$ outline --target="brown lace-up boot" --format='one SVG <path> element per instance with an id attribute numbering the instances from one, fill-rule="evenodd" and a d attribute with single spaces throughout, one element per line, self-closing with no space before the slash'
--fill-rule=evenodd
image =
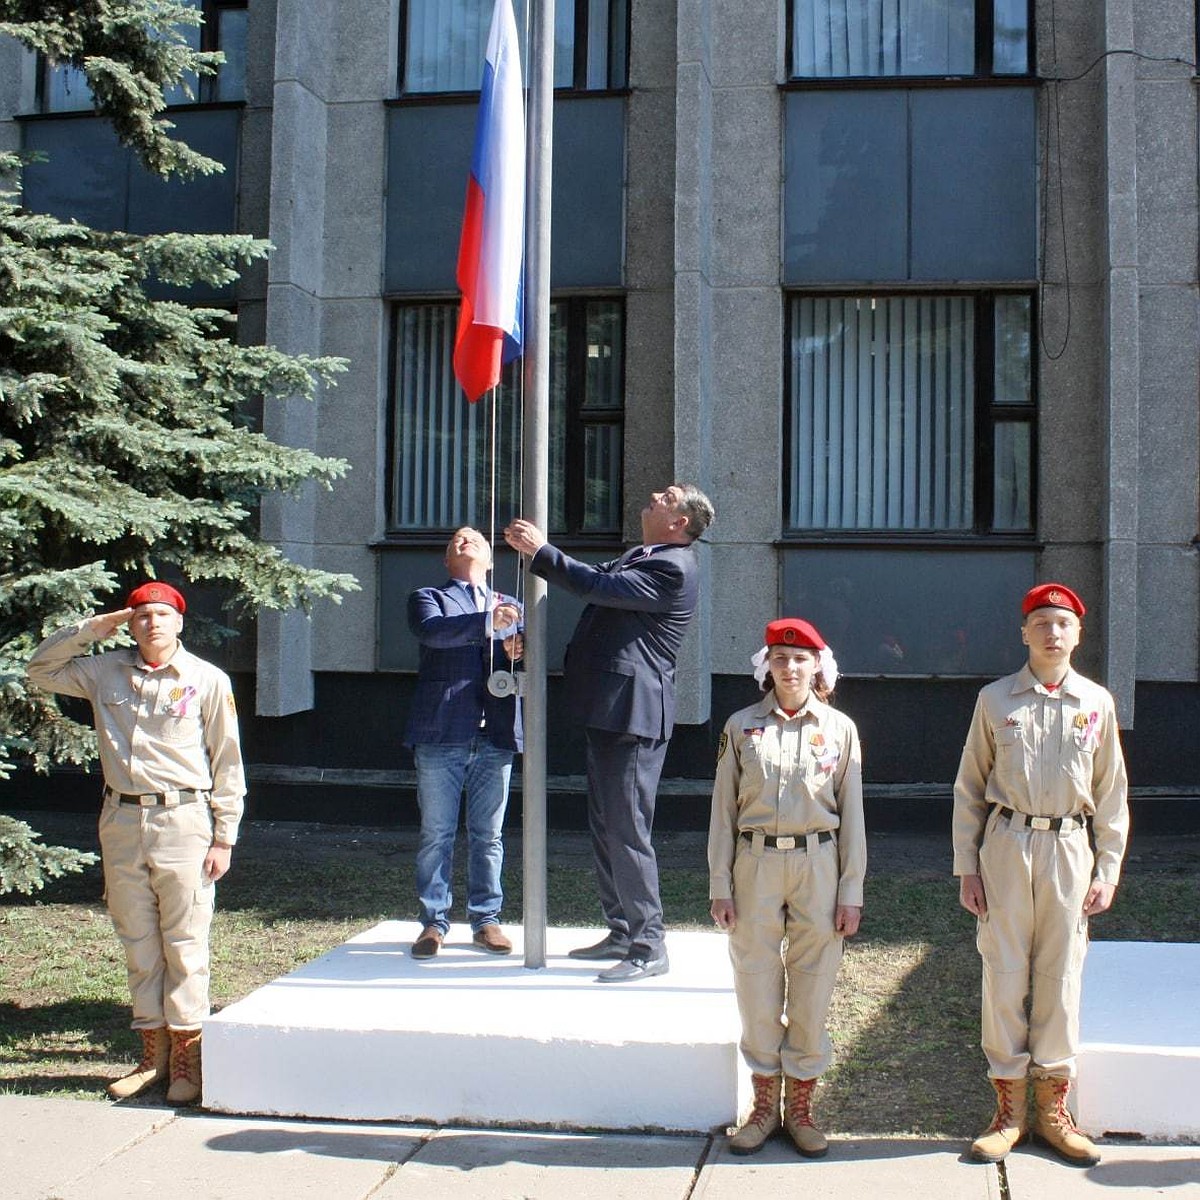
<path id="1" fill-rule="evenodd" d="M 1027 1080 L 1023 1077 L 1019 1079 L 990 1078 L 996 1093 L 996 1108 L 991 1124 L 971 1145 L 969 1153 L 971 1158 L 978 1162 L 991 1163 L 1001 1162 L 1013 1148 L 1026 1138 L 1028 1133 L 1027 1118 Z"/>
<path id="2" fill-rule="evenodd" d="M 112 1099 L 122 1100 L 134 1097 L 150 1086 L 167 1077 L 170 1048 L 169 1032 L 163 1027 L 143 1029 L 138 1031 L 141 1035 L 143 1047 L 141 1061 L 127 1074 L 109 1084 L 107 1090 Z"/>
<path id="3" fill-rule="evenodd" d="M 1032 1129 L 1033 1136 L 1071 1165 L 1087 1167 L 1097 1165 L 1101 1159 L 1097 1147 L 1077 1126 L 1065 1102 L 1071 1081 L 1063 1077 L 1034 1077 L 1033 1086 L 1035 1111 Z"/>
<path id="4" fill-rule="evenodd" d="M 785 1076 L 784 1087 L 784 1104 L 783 1121 L 784 1127 L 802 1156 L 810 1158 L 821 1158 L 828 1152 L 828 1141 L 814 1124 L 811 1115 L 812 1095 L 817 1079 L 802 1080 Z"/>
<path id="5" fill-rule="evenodd" d="M 736 1155 L 748 1155 L 758 1152 L 767 1140 L 780 1126 L 781 1077 L 753 1074 L 751 1078 L 754 1092 L 752 1109 L 744 1121 L 729 1138 L 729 1151 Z"/>
<path id="6" fill-rule="evenodd" d="M 170 1030 L 170 1073 L 171 1081 L 166 1098 L 169 1104 L 190 1104 L 199 1099 L 201 1092 L 201 1030 Z"/>

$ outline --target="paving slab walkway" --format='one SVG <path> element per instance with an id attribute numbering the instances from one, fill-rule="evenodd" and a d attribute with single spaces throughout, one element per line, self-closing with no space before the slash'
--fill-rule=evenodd
<path id="1" fill-rule="evenodd" d="M 801 1161 L 784 1141 L 774 1141 L 752 1159 L 729 1155 L 722 1135 L 662 1137 L 577 1133 L 543 1133 L 221 1117 L 183 1110 L 23 1096 L 0 1096 L 0 1195 L 6 1200 L 498 1200 L 764 1200 L 792 1194 L 815 1200 L 1137 1200 L 1155 1196 L 1178 1200 L 1200 1200 L 1200 1146 L 1107 1144 L 1101 1165 L 1085 1171 L 1064 1166 L 1041 1152 L 1018 1149 L 1001 1169 L 965 1162 L 962 1143 L 917 1138 L 836 1138 L 826 1160 Z"/>

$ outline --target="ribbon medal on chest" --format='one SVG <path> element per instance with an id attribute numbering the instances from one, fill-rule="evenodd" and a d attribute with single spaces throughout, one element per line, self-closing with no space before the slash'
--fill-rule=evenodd
<path id="1" fill-rule="evenodd" d="M 168 703 L 165 710 L 167 715 L 179 718 L 195 716 L 198 707 L 197 690 L 193 685 L 183 685 L 172 688 L 168 695 Z"/>
<path id="2" fill-rule="evenodd" d="M 818 730 L 810 734 L 809 743 L 817 766 L 822 773 L 831 774 L 836 767 L 840 757 L 837 748 L 828 745 L 822 732 Z"/>
<path id="3" fill-rule="evenodd" d="M 1073 721 L 1074 737 L 1077 746 L 1084 750 L 1093 750 L 1099 746 L 1099 712 L 1093 711 L 1087 714 L 1077 713 Z"/>

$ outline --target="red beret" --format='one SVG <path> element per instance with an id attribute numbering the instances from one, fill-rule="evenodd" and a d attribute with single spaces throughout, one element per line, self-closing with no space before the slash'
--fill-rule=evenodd
<path id="1" fill-rule="evenodd" d="M 1086 609 L 1079 597 L 1069 588 L 1059 583 L 1052 583 L 1036 585 L 1026 593 L 1022 603 L 1022 614 L 1027 615 L 1035 609 L 1043 607 L 1054 607 L 1072 610 L 1080 619 L 1085 615 Z"/>
<path id="2" fill-rule="evenodd" d="M 765 644 L 768 648 L 773 645 L 786 645 L 816 650 L 824 649 L 826 644 L 815 627 L 808 622 L 798 618 L 784 618 L 768 623 L 765 630 Z"/>
<path id="3" fill-rule="evenodd" d="M 168 584 L 157 581 L 151 581 L 139 585 L 130 592 L 125 607 L 134 608 L 144 604 L 159 603 L 173 607 L 182 615 L 186 610 L 186 604 L 181 592 Z"/>

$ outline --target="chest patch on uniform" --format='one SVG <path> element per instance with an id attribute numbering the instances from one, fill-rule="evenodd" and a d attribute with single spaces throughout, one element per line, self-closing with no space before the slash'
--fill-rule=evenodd
<path id="1" fill-rule="evenodd" d="M 762 734 L 764 733 L 765 727 L 761 726 L 744 729 L 745 736 L 753 738 L 757 737 L 761 738 Z"/>

